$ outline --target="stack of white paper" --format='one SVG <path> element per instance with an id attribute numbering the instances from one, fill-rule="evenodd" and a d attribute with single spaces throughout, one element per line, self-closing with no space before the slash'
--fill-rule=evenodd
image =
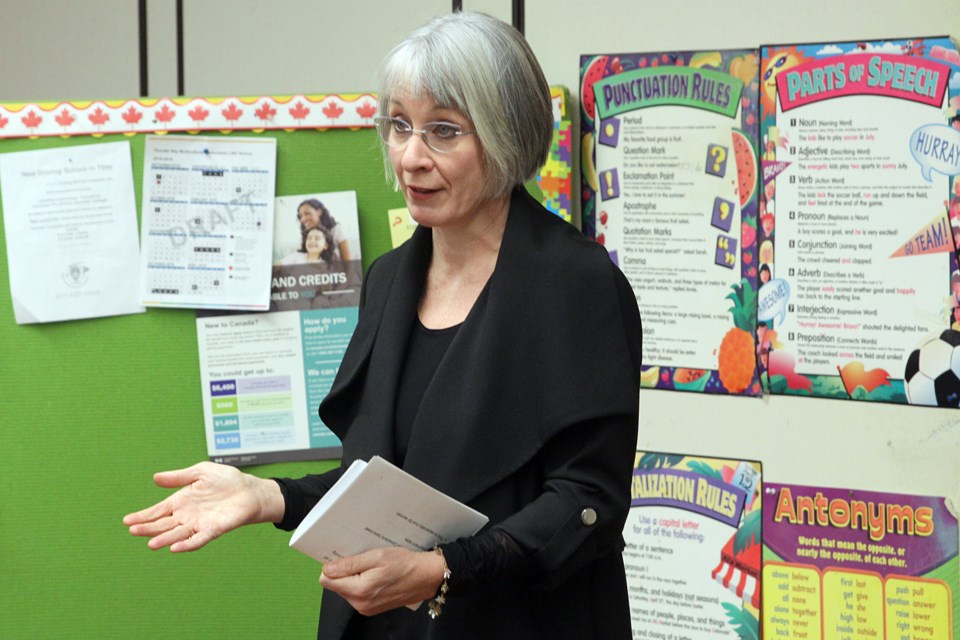
<path id="1" fill-rule="evenodd" d="M 370 462 L 356 461 L 344 472 L 340 479 L 310 512 L 292 535 L 290 546 L 322 562 L 353 555 L 378 547 L 401 547 L 412 550 L 429 550 L 438 544 L 475 534 L 488 521 L 487 517 L 437 490 L 376 455 Z"/>

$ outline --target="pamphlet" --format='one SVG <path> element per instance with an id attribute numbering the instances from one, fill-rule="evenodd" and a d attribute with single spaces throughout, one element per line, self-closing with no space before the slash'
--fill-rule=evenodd
<path id="1" fill-rule="evenodd" d="M 425 551 L 439 544 L 474 534 L 489 520 L 484 515 L 438 491 L 378 456 L 374 456 L 368 463 L 358 459 L 344 472 L 340 479 L 314 507 L 292 535 L 290 546 L 322 562 L 358 554 L 371 549 L 388 546 Z"/>
<path id="2" fill-rule="evenodd" d="M 198 311 L 197 332 L 208 454 L 213 461 L 237 466 L 299 460 L 336 458 L 340 456 L 340 441 L 321 420 L 316 409 L 330 389 L 357 323 L 362 275 L 355 191 L 288 195 L 276 198 L 269 313 L 244 314 Z M 326 211 L 325 221 L 318 220 L 319 210 Z M 317 256 L 318 243 L 324 246 Z"/>

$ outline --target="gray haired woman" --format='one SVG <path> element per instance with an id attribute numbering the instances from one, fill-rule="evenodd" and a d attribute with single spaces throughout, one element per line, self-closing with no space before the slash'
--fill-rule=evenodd
<path id="1" fill-rule="evenodd" d="M 641 328 L 635 295 L 604 249 L 543 208 L 522 188 L 547 157 L 553 126 L 549 88 L 524 37 L 507 24 L 479 13 L 458 13 L 436 19 L 409 36 L 388 55 L 382 67 L 377 121 L 389 179 L 401 190 L 418 228 L 407 244 L 378 258 L 366 274 L 359 322 L 336 379 L 318 412 L 343 443 L 342 469 L 377 454 L 489 517 L 489 524 L 475 536 L 451 541 L 427 551 L 380 548 L 323 565 L 319 638 L 506 639 L 566 638 L 612 640 L 632 637 L 620 535 L 628 511 L 638 416 Z M 293 529 L 340 476 L 340 469 L 299 479 L 264 480 L 210 462 L 156 476 L 159 485 L 184 488 L 158 504 L 124 519 L 133 534 L 151 537 L 149 547 L 192 551 L 232 528 L 255 522 L 272 522 L 282 529 Z"/>

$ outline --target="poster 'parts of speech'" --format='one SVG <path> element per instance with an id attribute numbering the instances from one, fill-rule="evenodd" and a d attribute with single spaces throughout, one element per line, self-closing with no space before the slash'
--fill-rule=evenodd
<path id="1" fill-rule="evenodd" d="M 909 38 L 893 40 L 770 46 L 761 48 L 761 191 L 758 234 L 759 260 L 763 269 L 758 299 L 758 341 L 765 365 L 764 387 L 773 393 L 952 407 L 960 406 L 960 276 L 956 260 L 960 228 L 960 54 L 950 38 Z"/>
<path id="2" fill-rule="evenodd" d="M 762 392 L 756 342 L 756 296 L 760 273 L 758 250 L 758 144 L 759 50 L 638 53 L 581 56 L 582 193 L 584 231 L 605 247 L 632 284 L 644 319 L 644 365 L 641 384 L 649 388 L 754 396 Z"/>

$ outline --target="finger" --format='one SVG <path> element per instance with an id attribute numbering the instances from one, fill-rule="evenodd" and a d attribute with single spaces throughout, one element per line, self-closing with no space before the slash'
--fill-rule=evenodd
<path id="1" fill-rule="evenodd" d="M 319 581 L 322 588 L 331 590 L 345 597 L 353 597 L 360 585 L 362 578 L 356 575 L 350 575 L 338 578 L 334 578 L 322 571 Z"/>
<path id="2" fill-rule="evenodd" d="M 388 601 L 380 600 L 376 589 L 371 590 L 371 585 L 367 584 L 363 577 L 356 575 L 338 579 L 332 579 L 325 575 L 321 574 L 320 581 L 322 588 L 336 593 L 346 600 L 359 614 L 366 616 L 374 615 L 393 608 Z"/>
<path id="3" fill-rule="evenodd" d="M 197 480 L 201 474 L 201 468 L 199 464 L 183 469 L 160 472 L 154 474 L 154 482 L 159 486 L 167 488 L 174 488 L 188 485 Z"/>
<path id="4" fill-rule="evenodd" d="M 123 524 L 128 526 L 150 522 L 162 517 L 170 515 L 172 511 L 169 498 L 167 498 L 143 510 L 126 515 L 123 519 Z"/>
<path id="5" fill-rule="evenodd" d="M 188 539 L 196 533 L 192 527 L 185 525 L 179 525 L 167 531 L 166 531 L 148 541 L 148 547 L 155 550 L 170 546 L 174 544 Z"/>
<path id="6" fill-rule="evenodd" d="M 338 559 L 323 566 L 323 572 L 332 578 L 338 578 L 360 574 L 371 569 L 384 565 L 388 560 L 389 554 L 396 550 L 376 548 L 359 554 Z"/>
<path id="7" fill-rule="evenodd" d="M 153 537 L 169 530 L 181 524 L 172 517 L 169 516 L 141 524 L 136 524 L 130 525 L 129 529 L 130 535 Z"/>
<path id="8" fill-rule="evenodd" d="M 332 579 L 338 579 L 362 573 L 370 565 L 360 556 L 351 556 L 331 562 L 323 564 L 322 574 Z"/>
<path id="9" fill-rule="evenodd" d="M 194 533 L 194 535 L 183 541 L 175 543 L 170 546 L 170 551 L 174 553 L 194 551 L 201 548 L 214 539 L 214 536 L 202 531 Z"/>

